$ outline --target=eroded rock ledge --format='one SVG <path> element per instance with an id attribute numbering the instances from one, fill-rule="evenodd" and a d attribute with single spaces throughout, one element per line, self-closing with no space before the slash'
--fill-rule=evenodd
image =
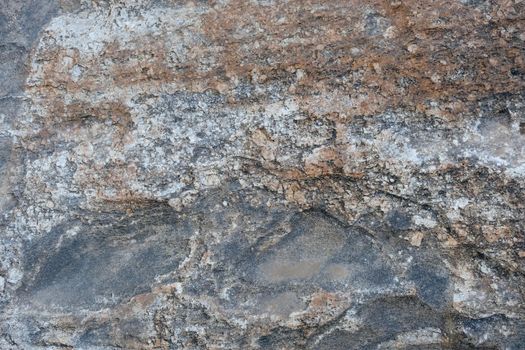
<path id="1" fill-rule="evenodd" d="M 228 0 L 217 1 L 123 0 L 115 1 L 60 0 L 7 1 L 0 12 L 0 349 L 522 349 L 525 343 L 525 5 L 520 0 L 392 1 L 316 1 Z"/>

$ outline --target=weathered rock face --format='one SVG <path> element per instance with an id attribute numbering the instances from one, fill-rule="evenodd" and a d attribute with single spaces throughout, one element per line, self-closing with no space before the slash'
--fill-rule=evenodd
<path id="1" fill-rule="evenodd" d="M 524 349 L 525 336 L 525 2 L 517 0 L 387 1 L 220 0 L 216 1 L 92 0 L 5 0 L 0 13 L 0 349 Z"/>

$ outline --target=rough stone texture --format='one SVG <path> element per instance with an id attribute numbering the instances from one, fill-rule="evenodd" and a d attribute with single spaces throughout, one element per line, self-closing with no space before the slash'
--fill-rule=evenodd
<path id="1" fill-rule="evenodd" d="M 0 15 L 0 349 L 525 349 L 525 3 L 521 0 L 388 1 L 370 0 L 233 0 L 201 1 L 153 0 L 3 0 Z"/>

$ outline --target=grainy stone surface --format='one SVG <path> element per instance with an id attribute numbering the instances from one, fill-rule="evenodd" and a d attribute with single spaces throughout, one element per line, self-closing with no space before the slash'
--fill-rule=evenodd
<path id="1" fill-rule="evenodd" d="M 253 0 L 181 1 L 172 0 L 3 0 L 0 15 L 0 349 L 524 349 L 525 343 L 525 4 L 522 0 L 351 1 Z"/>

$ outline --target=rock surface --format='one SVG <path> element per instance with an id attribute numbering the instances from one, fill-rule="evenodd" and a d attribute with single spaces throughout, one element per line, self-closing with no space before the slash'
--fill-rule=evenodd
<path id="1" fill-rule="evenodd" d="M 175 0 L 4 0 L 0 14 L 0 349 L 524 349 L 525 339 L 525 2 L 520 0 L 354 1 L 252 0 L 181 1 Z"/>

